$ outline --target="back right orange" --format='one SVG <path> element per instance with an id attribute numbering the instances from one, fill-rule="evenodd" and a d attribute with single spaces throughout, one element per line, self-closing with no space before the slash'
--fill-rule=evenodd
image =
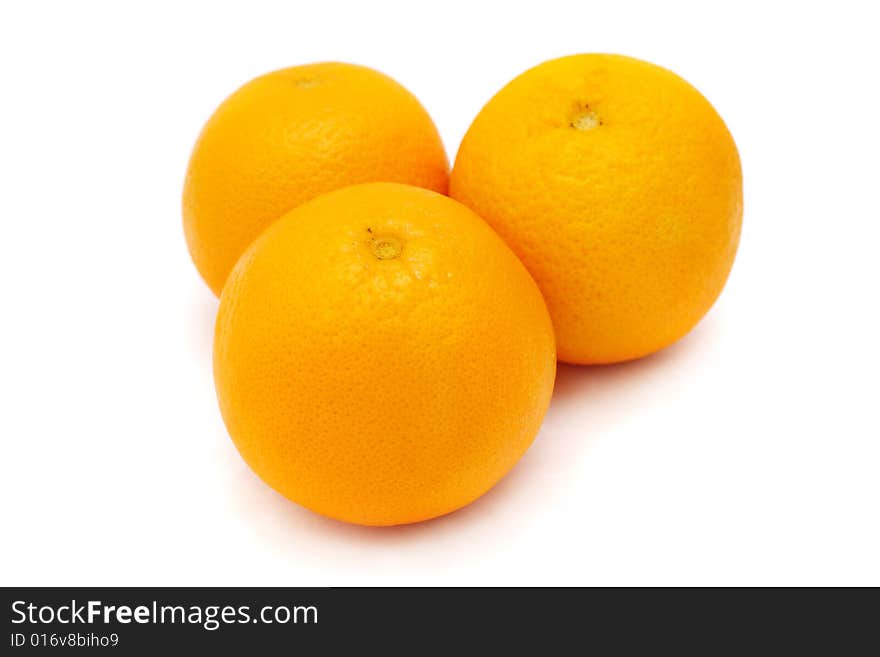
<path id="1" fill-rule="evenodd" d="M 622 56 L 593 54 L 567 57 L 543 63 L 510 82 L 479 113 L 462 142 L 451 177 L 450 195 L 474 210 L 495 228 L 529 269 L 544 294 L 555 326 L 558 356 L 564 361 L 583 364 L 621 362 L 654 353 L 685 335 L 710 308 L 722 290 L 732 266 L 739 240 L 742 214 L 742 174 L 736 146 L 721 117 L 698 91 L 672 72 L 645 62 Z"/>

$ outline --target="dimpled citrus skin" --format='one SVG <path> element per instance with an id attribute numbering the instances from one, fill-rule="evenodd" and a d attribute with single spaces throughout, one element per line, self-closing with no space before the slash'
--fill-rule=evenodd
<path id="1" fill-rule="evenodd" d="M 451 176 L 450 195 L 473 209 L 496 229 L 529 269 L 544 294 L 554 323 L 560 360 L 578 364 L 611 363 L 641 357 L 663 348 L 686 334 L 709 309 L 723 288 L 733 262 L 739 240 L 742 212 L 742 177 L 737 149 L 721 118 L 701 94 L 675 74 L 651 64 L 619 55 L 577 55 L 545 62 L 514 79 L 484 106 L 463 139 Z"/>
<path id="2" fill-rule="evenodd" d="M 325 516 L 364 525 L 390 525 L 416 522 L 451 512 L 482 495 L 516 463 L 534 439 L 551 398 L 556 364 L 552 323 L 536 284 L 508 247 L 480 218 L 461 204 L 433 192 L 405 185 L 376 183 L 341 189 L 299 206 L 270 227 L 242 257 L 222 293 L 215 334 L 214 373 L 223 419 L 242 457 L 265 482 L 290 499 Z"/>
<path id="3" fill-rule="evenodd" d="M 205 125 L 193 150 L 184 185 L 183 210 L 185 234 L 192 258 L 205 281 L 218 296 L 228 275 L 240 255 L 268 225 L 290 209 L 321 194 L 355 183 L 386 181 L 411 184 L 446 193 L 448 185 L 448 158 L 433 122 L 418 100 L 394 80 L 369 68 L 341 63 L 323 63 L 282 69 L 254 79 L 225 100 Z"/>

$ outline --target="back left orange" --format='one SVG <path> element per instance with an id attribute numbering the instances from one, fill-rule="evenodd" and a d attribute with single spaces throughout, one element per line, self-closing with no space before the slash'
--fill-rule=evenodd
<path id="1" fill-rule="evenodd" d="M 219 296 L 226 279 L 240 255 L 265 228 L 289 210 L 321 194 L 353 184 L 369 182 L 399 182 L 447 193 L 449 164 L 441 139 L 428 113 L 410 92 L 387 76 L 366 67 L 341 63 L 321 63 L 278 70 L 250 81 L 225 100 L 206 123 L 196 143 L 186 175 L 183 196 L 184 229 L 192 259 L 208 286 Z"/>

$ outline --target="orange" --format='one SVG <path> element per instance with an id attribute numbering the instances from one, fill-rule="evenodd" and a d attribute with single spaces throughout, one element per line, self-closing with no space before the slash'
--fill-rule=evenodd
<path id="1" fill-rule="evenodd" d="M 472 211 L 443 195 L 410 186 L 375 182 L 331 192 L 294 209 L 270 227 L 242 256 L 222 293 L 215 334 L 214 373 L 223 419 L 242 457 L 261 478 L 281 494 L 314 511 L 339 520 L 368 525 L 412 523 L 451 512 L 482 495 L 513 467 L 535 437 L 550 400 L 555 372 L 554 331 L 542 297 L 530 275 L 503 241 Z"/>
<path id="2" fill-rule="evenodd" d="M 737 149 L 722 119 L 699 92 L 672 72 L 651 64 L 623 56 L 590 54 L 567 57 L 546 62 L 520 75 L 494 96 L 474 120 L 462 142 L 451 174 L 450 195 L 470 207 L 491 224 L 520 257 L 542 290 L 554 322 L 559 359 L 573 363 L 611 363 L 641 357 L 661 349 L 685 335 L 711 307 L 726 282 L 737 249 L 742 218 L 742 177 Z"/>
<path id="3" fill-rule="evenodd" d="M 369 68 L 341 63 L 324 63 L 284 69 L 253 79 L 225 100 L 205 125 L 193 150 L 184 185 L 183 212 L 185 233 L 192 258 L 205 281 L 218 296 L 237 258 L 268 225 L 290 209 L 325 192 L 356 183 L 382 181 L 407 183 L 447 193 L 449 163 L 433 121 L 414 96 L 392 79 Z"/>

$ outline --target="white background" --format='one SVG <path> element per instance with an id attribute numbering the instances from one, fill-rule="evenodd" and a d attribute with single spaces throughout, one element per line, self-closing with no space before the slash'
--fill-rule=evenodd
<path id="1" fill-rule="evenodd" d="M 0 434 L 1 580 L 5 585 L 680 584 L 880 584 L 880 359 L 879 355 L 880 163 L 877 26 L 863 3 L 799 3 L 553 2 L 505 3 L 325 2 L 167 3 L 4 3 L 0 12 Z M 373 66 L 408 86 L 433 114 L 452 158 L 468 123 L 493 93 L 518 73 L 552 56 L 596 51 L 629 54 L 669 67 L 697 86 L 721 112 L 740 147 L 745 179 L 745 219 L 740 252 L 726 291 L 709 315 L 687 339 L 654 357 L 630 364 L 598 368 L 561 367 L 552 407 L 534 445 L 511 475 L 482 499 L 452 516 L 414 526 L 378 530 L 344 525 L 296 507 L 263 485 L 238 457 L 218 413 L 211 373 L 211 343 L 216 301 L 189 262 L 181 227 L 180 194 L 188 153 L 202 124 L 225 95 L 256 75 L 287 65 L 337 59 Z"/>

